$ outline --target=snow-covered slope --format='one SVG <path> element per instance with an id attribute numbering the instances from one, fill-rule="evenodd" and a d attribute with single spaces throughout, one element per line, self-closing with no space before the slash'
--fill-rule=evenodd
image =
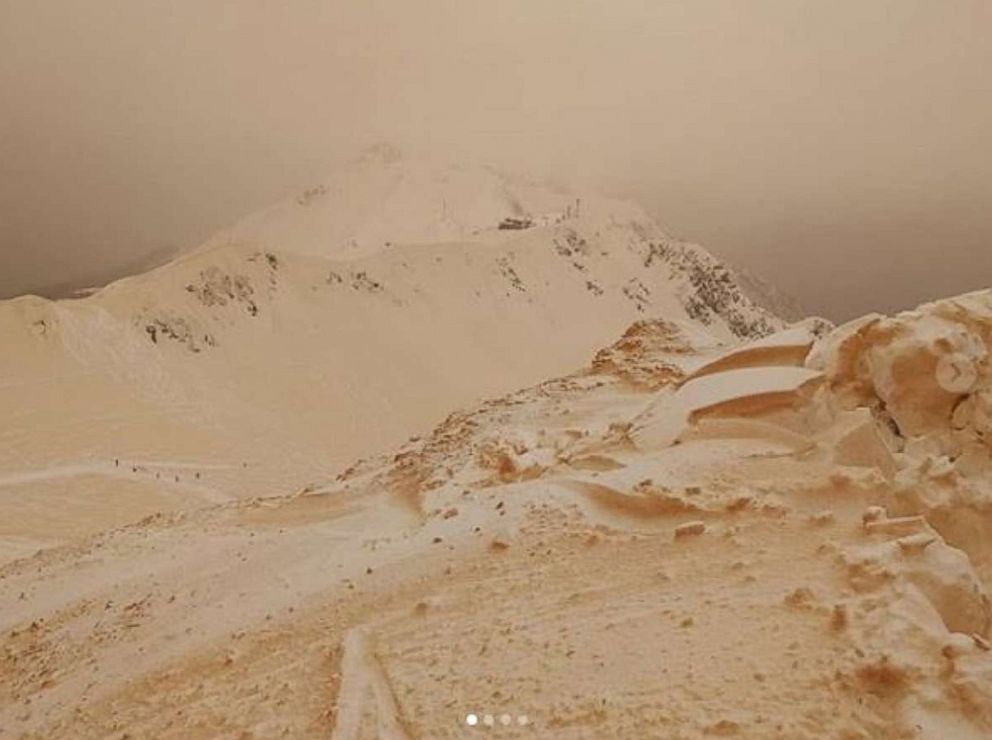
<path id="1" fill-rule="evenodd" d="M 504 219 L 529 217 L 542 224 L 560 222 L 585 213 L 598 220 L 649 221 L 637 205 L 598 198 L 582 200 L 581 195 L 539 186 L 520 179 L 510 178 L 490 168 L 446 165 L 404 155 L 389 145 L 378 145 L 333 173 L 322 182 L 246 218 L 213 237 L 194 251 L 208 250 L 220 244 L 245 243 L 286 252 L 336 258 L 365 256 L 399 245 L 477 241 L 486 242 Z"/>
<path id="2" fill-rule="evenodd" d="M 383 451 L 435 423 L 454 408 L 570 370 L 636 319 L 659 317 L 680 321 L 725 343 L 760 336 L 784 325 L 745 297 L 736 285 L 734 273 L 699 247 L 671 240 L 635 205 L 515 183 L 489 170 L 430 166 L 378 151 L 329 178 L 326 184 L 241 222 L 201 247 L 151 272 L 124 279 L 83 300 L 54 302 L 28 297 L 0 303 L 0 417 L 10 421 L 0 429 L 0 496 L 26 501 L 20 519 L 38 523 L 39 541 L 46 541 L 47 510 L 66 511 L 66 531 L 131 520 L 135 514 L 226 497 L 292 490 L 363 455 Z"/>
<path id="3" fill-rule="evenodd" d="M 992 736 L 992 395 L 992 291 L 943 300 L 890 318 L 875 316 L 829 331 L 816 321 L 727 349 L 690 322 L 640 319 L 582 369 L 452 413 L 431 432 L 354 466 L 307 492 L 227 503 L 181 514 L 162 515 L 0 567 L 0 725 L 17 736 L 55 738 L 153 737 L 458 738 L 494 735 L 516 738 L 889 738 L 976 740 Z"/>

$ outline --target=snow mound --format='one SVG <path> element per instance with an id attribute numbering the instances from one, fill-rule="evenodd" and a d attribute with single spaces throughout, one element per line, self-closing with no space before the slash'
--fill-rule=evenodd
<path id="1" fill-rule="evenodd" d="M 842 408 L 867 407 L 891 429 L 893 441 L 900 450 L 915 456 L 941 455 L 956 459 L 964 455 L 971 459 L 988 455 L 992 445 L 992 366 L 988 360 L 992 343 L 992 292 L 982 291 L 921 306 L 888 319 L 874 315 L 840 327 L 818 343 L 806 364 L 825 373 L 835 403 Z"/>
<path id="2" fill-rule="evenodd" d="M 686 383 L 671 396 L 660 399 L 637 420 L 632 435 L 635 444 L 646 449 L 668 446 L 693 422 L 705 417 L 720 416 L 754 416 L 793 405 L 823 379 L 819 372 L 807 368 L 782 366 L 778 367 L 744 368 L 704 375 Z"/>
<path id="3" fill-rule="evenodd" d="M 686 382 L 706 375 L 750 367 L 787 366 L 802 366 L 817 336 L 817 331 L 822 330 L 819 325 L 809 322 L 802 322 L 789 328 L 735 347 L 706 362 L 695 370 L 686 378 Z"/>

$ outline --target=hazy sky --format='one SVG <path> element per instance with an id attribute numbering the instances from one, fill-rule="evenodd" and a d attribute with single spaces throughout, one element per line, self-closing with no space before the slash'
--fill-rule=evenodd
<path id="1" fill-rule="evenodd" d="M 455 161 L 468 157 L 537 177 L 551 177 L 637 198 L 677 235 L 703 243 L 718 254 L 759 273 L 818 313 L 841 319 L 873 309 L 889 310 L 992 283 L 992 3 L 987 0 L 415 0 L 230 0 L 0 0 L 0 298 L 95 273 L 97 268 L 169 244 L 193 244 L 228 222 L 316 181 L 336 163 L 380 139 Z"/>

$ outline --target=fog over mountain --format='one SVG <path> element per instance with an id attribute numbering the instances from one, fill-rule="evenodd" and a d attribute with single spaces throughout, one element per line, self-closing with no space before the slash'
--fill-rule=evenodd
<path id="1" fill-rule="evenodd" d="M 782 737 L 986 738 L 992 733 L 992 368 L 992 290 L 949 297 L 891 317 L 869 314 L 838 327 L 819 317 L 789 322 L 776 313 L 789 304 L 773 289 L 670 234 L 637 204 L 460 164 L 439 164 L 379 146 L 302 190 L 243 219 L 161 265 L 68 302 L 24 295 L 0 305 L 0 652 L 0 726 L 26 737 L 456 738 L 493 727 L 510 737 Z"/>
<path id="2" fill-rule="evenodd" d="M 29 549 L 59 539 L 51 514 L 76 534 L 167 505 L 144 466 L 128 466 L 143 494 L 128 496 L 87 467 L 97 460 L 218 458 L 229 472 L 183 483 L 170 468 L 180 501 L 208 502 L 304 484 L 339 471 L 364 455 L 380 453 L 439 422 L 455 408 L 575 369 L 594 348 L 611 342 L 633 322 L 663 316 L 698 326 L 717 340 L 757 338 L 783 327 L 775 294 L 720 263 L 700 247 L 671 238 L 635 204 L 510 178 L 490 169 L 433 163 L 378 146 L 295 196 L 263 209 L 159 266 L 72 301 L 52 301 L 30 296 L 0 302 L 0 329 L 5 351 L 0 361 L 0 408 L 8 418 L 23 420 L 3 431 L 0 468 L 18 482 L 25 467 L 60 470 L 71 460 L 86 460 L 69 495 L 39 479 L 30 505 L 10 518 L 20 536 L 0 548 Z M 232 460 L 252 464 L 242 471 Z"/>
<path id="3" fill-rule="evenodd" d="M 31 738 L 329 738 L 333 740 L 671 738 L 983 740 L 992 736 L 992 193 L 991 5 L 985 1 L 849 0 L 404 1 L 0 0 L 0 736 Z"/>
<path id="4" fill-rule="evenodd" d="M 992 201 L 992 50 L 987 35 L 992 9 L 984 0 L 939 3 L 922 0 L 822 3 L 785 0 L 597 3 L 469 2 L 457 0 L 291 3 L 274 14 L 269 3 L 170 2 L 61 0 L 49 3 L 11 1 L 0 14 L 0 297 L 85 286 L 93 276 L 128 271 L 137 259 L 165 245 L 194 246 L 242 216 L 309 186 L 378 140 L 443 161 L 474 161 L 538 179 L 574 183 L 641 203 L 667 229 L 764 278 L 813 312 L 840 319 L 875 309 L 892 310 L 987 284 L 992 271 L 990 208 Z"/>

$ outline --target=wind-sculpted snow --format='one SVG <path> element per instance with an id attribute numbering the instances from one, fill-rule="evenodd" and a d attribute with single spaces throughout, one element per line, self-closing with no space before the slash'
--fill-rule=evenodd
<path id="1" fill-rule="evenodd" d="M 727 344 L 692 323 L 640 319 L 583 369 L 452 413 L 429 433 L 294 492 L 156 515 L 0 567 L 0 722 L 16 735 L 77 738 L 109 736 L 461 737 L 489 730 L 514 737 L 983 738 L 992 733 L 991 522 L 987 420 L 980 401 L 987 389 L 988 293 L 946 300 L 889 319 L 875 317 L 828 332 L 808 323 L 744 345 Z M 664 417 L 672 434 L 644 436 L 644 428 Z M 209 485 L 222 470 L 204 468 L 199 483 Z M 169 472 L 189 476 L 196 463 L 186 462 Z M 36 474 L 7 479 L 9 485 L 28 485 Z M 909 386 L 923 405 L 912 408 Z M 948 356 L 955 372 L 939 369 Z"/>
<path id="2" fill-rule="evenodd" d="M 730 314 L 714 303 L 704 326 L 686 312 L 693 278 L 680 266 L 650 259 L 650 250 L 668 238 L 637 205 L 535 185 L 482 168 L 436 166 L 380 150 L 330 176 L 327 182 L 245 220 L 195 250 L 149 272 L 113 283 L 85 299 L 53 302 L 30 297 L 0 303 L 0 409 L 8 420 L 0 448 L 0 477 L 118 461 L 191 459 L 202 448 L 234 472 L 202 481 L 172 478 L 176 503 L 302 486 L 317 473 L 329 474 L 363 455 L 380 453 L 436 423 L 454 408 L 568 372 L 636 320 L 678 322 L 687 332 L 706 331 L 715 342 L 785 324 L 756 304 L 737 300 Z M 81 479 L 75 496 L 52 483 L 39 481 L 37 500 L 57 500 L 75 514 L 80 535 L 113 521 L 124 486 L 162 483 L 139 475 L 134 481 Z M 34 525 L 19 532 L 13 553 L 54 541 Z M 629 374 L 632 384 L 658 384 L 649 364 Z M 511 216 L 528 228 L 499 228 Z M 135 509 L 147 512 L 140 496 Z M 150 497 L 160 507 L 163 494 Z"/>
<path id="3" fill-rule="evenodd" d="M 668 238 L 637 206 L 520 183 L 490 171 L 431 169 L 384 150 L 151 272 L 120 281 L 81 301 L 23 298 L 0 305 L 0 447 L 0 729 L 16 737 L 391 737 L 458 738 L 485 732 L 520 738 L 979 738 L 992 736 L 992 544 L 992 297 L 988 291 L 942 300 L 893 317 L 871 316 L 837 328 L 815 318 L 789 326 L 748 298 L 734 271 L 700 249 Z"/>

